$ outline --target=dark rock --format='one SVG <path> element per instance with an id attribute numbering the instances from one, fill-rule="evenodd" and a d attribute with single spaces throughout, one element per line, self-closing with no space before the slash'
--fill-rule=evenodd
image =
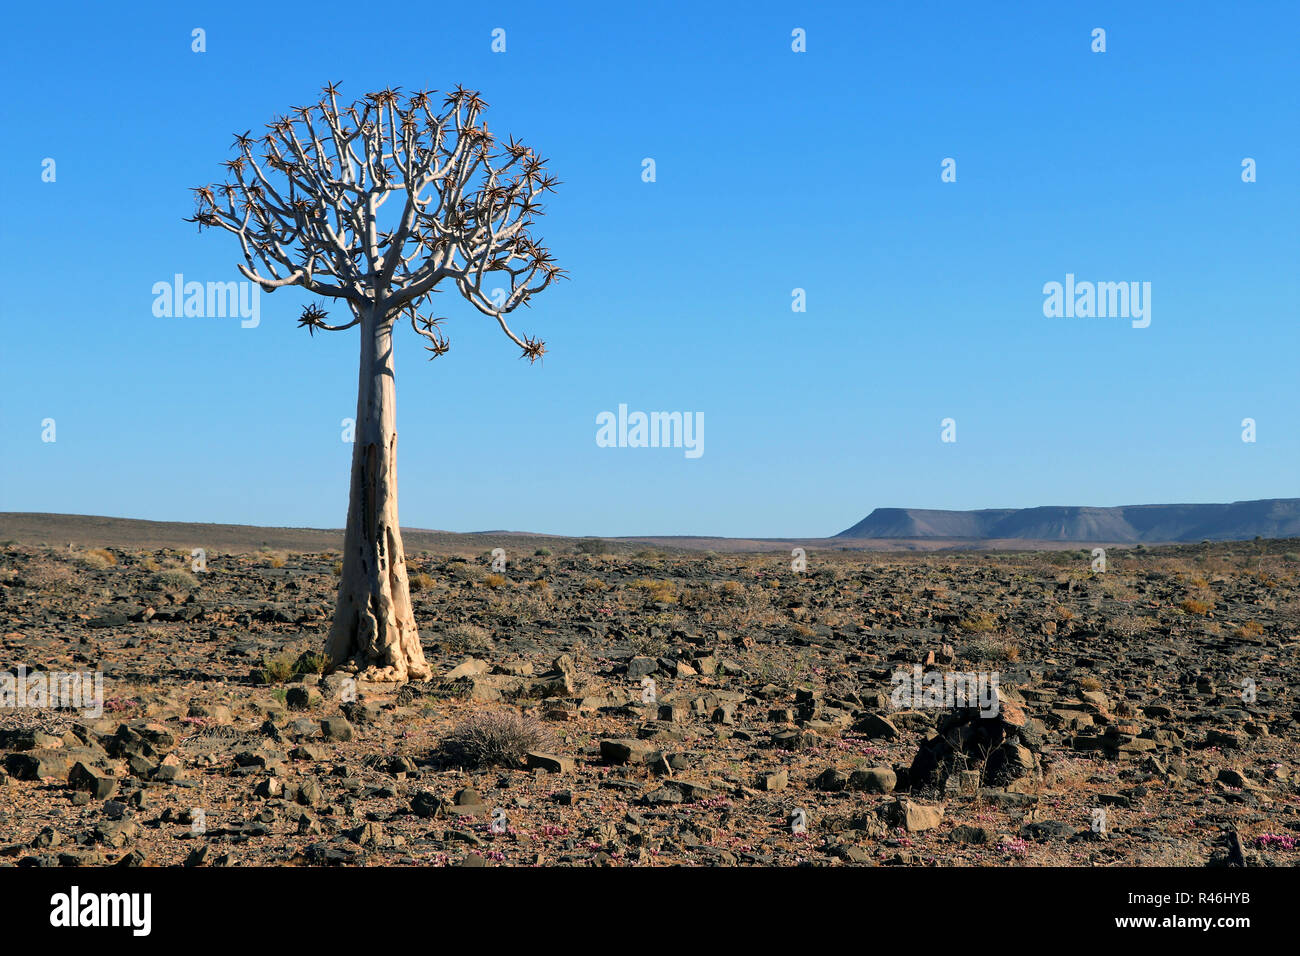
<path id="1" fill-rule="evenodd" d="M 347 719 L 340 717 L 332 717 L 321 721 L 321 728 L 324 739 L 338 741 L 349 741 L 353 739 L 353 728 Z"/>
<path id="2" fill-rule="evenodd" d="M 113 795 L 118 785 L 118 779 L 112 776 L 78 761 L 72 768 L 68 776 L 68 783 L 74 789 L 88 793 L 94 799 L 101 800 Z"/>

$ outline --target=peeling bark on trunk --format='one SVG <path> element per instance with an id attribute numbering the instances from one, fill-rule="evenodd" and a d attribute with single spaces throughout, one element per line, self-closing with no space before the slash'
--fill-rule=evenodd
<path id="1" fill-rule="evenodd" d="M 425 680 L 432 676 L 421 649 L 411 603 L 398 512 L 392 317 L 372 313 L 362 318 L 359 392 L 342 571 L 336 609 L 326 648 L 330 668 L 357 672 L 362 679 L 377 681 Z"/>

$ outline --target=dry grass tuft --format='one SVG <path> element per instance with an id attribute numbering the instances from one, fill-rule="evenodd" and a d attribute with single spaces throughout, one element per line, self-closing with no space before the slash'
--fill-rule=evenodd
<path id="1" fill-rule="evenodd" d="M 642 578 L 632 582 L 632 587 L 644 591 L 648 599 L 653 601 L 672 604 L 677 602 L 677 593 L 675 584 L 667 580 L 657 580 Z"/>
<path id="2" fill-rule="evenodd" d="M 154 587 L 165 592 L 174 593 L 188 592 L 198 589 L 199 583 L 195 576 L 189 572 L 182 569 L 173 568 L 160 571 L 152 576 L 151 581 Z"/>
<path id="3" fill-rule="evenodd" d="M 442 742 L 442 752 L 452 762 L 469 768 L 492 767 L 517 767 L 522 765 L 525 754 L 532 751 L 549 749 L 551 738 L 545 727 L 537 720 L 509 708 L 474 713 L 459 723 Z"/>
<path id="4" fill-rule="evenodd" d="M 959 622 L 959 626 L 962 631 L 969 633 L 985 633 L 993 630 L 997 624 L 993 615 L 985 610 L 963 617 Z"/>
<path id="5" fill-rule="evenodd" d="M 81 563 L 86 567 L 98 570 L 103 570 L 117 565 L 118 561 L 113 552 L 103 548 L 88 550 L 81 558 Z"/>

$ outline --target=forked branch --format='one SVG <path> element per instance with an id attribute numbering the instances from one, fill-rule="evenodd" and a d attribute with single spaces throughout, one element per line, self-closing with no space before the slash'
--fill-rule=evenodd
<path id="1" fill-rule="evenodd" d="M 458 87 L 436 103 L 431 92 L 378 91 L 341 108 L 336 84 L 328 84 L 316 104 L 292 108 L 292 115 L 275 118 L 264 135 L 236 134 L 226 182 L 195 188 L 196 212 L 187 221 L 232 232 L 239 239 L 244 260 L 240 273 L 267 291 L 295 284 L 324 297 L 345 300 L 356 317 L 343 325 L 324 324 L 325 312 L 304 310 L 300 324 L 310 331 L 348 329 L 371 313 L 389 321 L 399 312 L 410 313 L 413 330 L 430 341 L 435 357 L 449 348 L 436 320 L 419 314 L 438 285 L 448 278 L 478 311 L 495 319 L 506 336 L 533 362 L 546 352 L 542 341 L 513 333 L 505 317 L 565 274 L 546 247 L 528 232 L 543 209 L 540 198 L 558 184 L 535 151 L 512 139 L 499 145 L 481 117 L 487 106 L 478 93 Z M 381 211 L 394 196 L 400 209 Z"/>

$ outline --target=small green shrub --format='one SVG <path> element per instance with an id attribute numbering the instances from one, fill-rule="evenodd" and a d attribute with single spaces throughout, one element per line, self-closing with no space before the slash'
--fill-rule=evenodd
<path id="1" fill-rule="evenodd" d="M 264 657 L 261 673 L 263 683 L 270 684 L 278 684 L 288 682 L 296 673 L 296 657 L 290 652 L 283 652 L 272 657 Z"/>

